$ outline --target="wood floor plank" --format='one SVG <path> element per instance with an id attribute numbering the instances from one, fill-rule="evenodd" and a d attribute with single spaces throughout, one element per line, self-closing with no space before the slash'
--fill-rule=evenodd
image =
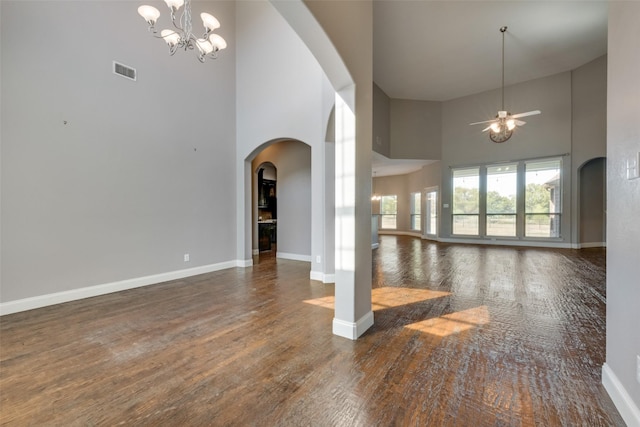
<path id="1" fill-rule="evenodd" d="M 605 354 L 605 249 L 559 250 L 442 244 L 403 236 L 383 236 L 373 258 L 375 325 L 355 342 L 331 334 L 333 286 L 308 280 L 309 263 L 275 259 L 266 253 L 252 268 L 237 268 L 0 317 L 0 425 L 79 426 L 95 425 L 330 426 L 621 426 L 625 425 L 599 381 Z"/>

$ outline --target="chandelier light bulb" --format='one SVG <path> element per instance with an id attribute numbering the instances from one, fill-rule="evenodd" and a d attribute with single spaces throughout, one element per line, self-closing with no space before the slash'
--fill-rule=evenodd
<path id="1" fill-rule="evenodd" d="M 500 124 L 497 122 L 496 122 L 491 125 L 491 130 L 495 133 L 496 133 L 500 132 L 501 128 Z"/>
<path id="2" fill-rule="evenodd" d="M 181 7 L 183 6 L 184 2 L 184 0 L 165 0 L 165 2 L 170 9 L 174 11 L 176 11 Z"/>
<path id="3" fill-rule="evenodd" d="M 515 121 L 514 119 L 510 119 L 506 121 L 506 123 L 508 130 L 513 130 L 516 126 Z"/>
<path id="4" fill-rule="evenodd" d="M 210 32 L 218 28 L 220 28 L 220 24 L 218 20 L 212 15 L 208 13 L 201 13 L 201 17 L 203 22 L 204 27 L 206 28 L 207 32 Z"/>
<path id="5" fill-rule="evenodd" d="M 216 34 L 212 34 L 209 36 L 209 40 L 213 47 L 217 50 L 221 50 L 226 48 L 227 44 L 225 40 L 220 35 Z"/>
<path id="6" fill-rule="evenodd" d="M 209 40 L 203 39 L 197 39 L 196 42 L 197 45 L 203 55 L 206 55 L 212 52 L 213 52 L 214 48 L 212 44 Z"/>
<path id="7" fill-rule="evenodd" d="M 153 26 L 159 17 L 161 13 L 155 7 L 147 5 L 143 5 L 138 8 L 138 12 L 149 25 Z"/>
<path id="8" fill-rule="evenodd" d="M 170 47 L 172 47 L 178 44 L 180 40 L 180 35 L 174 31 L 169 29 L 165 29 L 161 31 L 161 36 L 167 43 Z"/>

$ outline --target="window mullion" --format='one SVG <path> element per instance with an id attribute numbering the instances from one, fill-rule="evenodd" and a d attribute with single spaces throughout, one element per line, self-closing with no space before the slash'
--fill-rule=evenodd
<path id="1" fill-rule="evenodd" d="M 487 223 L 486 219 L 487 209 L 487 166 L 481 166 L 479 170 L 479 220 L 479 228 L 478 232 L 480 237 L 485 237 L 487 234 Z"/>
<path id="2" fill-rule="evenodd" d="M 523 239 L 525 232 L 525 189 L 526 185 L 525 180 L 525 161 L 518 162 L 517 173 L 517 186 L 516 209 L 517 214 L 516 223 L 516 235 L 518 239 Z"/>

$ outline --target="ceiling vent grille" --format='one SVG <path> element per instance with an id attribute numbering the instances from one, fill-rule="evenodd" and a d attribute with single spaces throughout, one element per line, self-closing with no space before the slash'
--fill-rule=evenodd
<path id="1" fill-rule="evenodd" d="M 135 69 L 120 63 L 113 61 L 113 72 L 116 74 L 131 80 L 136 81 L 137 79 L 137 73 Z"/>

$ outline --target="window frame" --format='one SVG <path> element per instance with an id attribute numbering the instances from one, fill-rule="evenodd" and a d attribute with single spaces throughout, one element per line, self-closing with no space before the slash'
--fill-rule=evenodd
<path id="1" fill-rule="evenodd" d="M 464 237 L 484 239 L 557 241 L 562 240 L 562 217 L 565 173 L 563 156 L 545 157 L 519 160 L 517 161 L 501 162 L 455 167 L 451 167 L 451 212 L 450 235 L 457 238 Z M 550 201 L 553 211 L 541 213 L 528 211 L 526 205 L 527 189 L 527 165 L 538 163 L 542 165 L 546 163 L 551 164 L 557 162 L 556 175 L 548 182 L 553 182 L 553 198 L 555 202 Z M 496 167 L 516 165 L 516 213 L 496 213 L 488 211 L 487 200 L 489 192 L 488 187 L 489 170 Z M 456 172 L 473 171 L 478 170 L 478 213 L 455 213 L 456 209 L 455 203 L 456 195 Z M 496 215 L 506 215 L 515 217 L 515 235 L 488 234 L 490 218 Z M 537 215 L 553 218 L 549 220 L 550 231 L 549 236 L 528 234 L 528 217 Z M 457 218 L 477 217 L 478 234 L 454 232 Z"/>

